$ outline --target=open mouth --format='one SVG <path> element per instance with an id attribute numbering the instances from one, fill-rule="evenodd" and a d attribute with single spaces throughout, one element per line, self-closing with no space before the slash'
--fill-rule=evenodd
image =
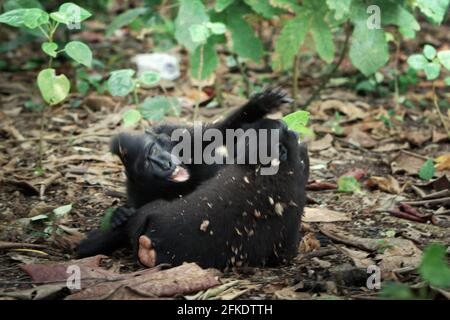
<path id="1" fill-rule="evenodd" d="M 175 182 L 184 182 L 188 180 L 190 176 L 189 175 L 188 171 L 183 167 L 179 165 L 178 165 L 173 172 L 168 178 L 168 180 Z"/>

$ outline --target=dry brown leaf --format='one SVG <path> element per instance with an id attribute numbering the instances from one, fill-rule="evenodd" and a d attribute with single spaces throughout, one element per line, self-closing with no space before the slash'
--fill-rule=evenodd
<path id="1" fill-rule="evenodd" d="M 440 132 L 436 130 L 433 130 L 432 141 L 434 143 L 438 143 L 443 142 L 449 139 L 448 135 L 444 132 Z"/>
<path id="2" fill-rule="evenodd" d="M 392 176 L 388 175 L 387 177 L 383 177 L 373 176 L 369 178 L 366 182 L 366 186 L 370 188 L 374 187 L 378 187 L 380 190 L 391 193 L 395 194 L 399 194 L 402 190 L 398 181 Z"/>
<path id="3" fill-rule="evenodd" d="M 388 144 L 383 144 L 377 148 L 373 149 L 374 152 L 382 153 L 395 151 L 408 149 L 410 148 L 409 143 L 400 144 L 396 143 L 386 143 Z"/>
<path id="4" fill-rule="evenodd" d="M 391 169 L 394 174 L 404 172 L 409 175 L 417 175 L 420 169 L 426 161 L 422 158 L 411 155 L 410 153 L 400 152 L 391 162 Z"/>
<path id="5" fill-rule="evenodd" d="M 126 280 L 112 282 L 110 281 L 94 285 L 67 297 L 68 300 L 103 299 L 122 300 L 151 299 L 172 297 L 176 295 L 183 295 L 207 289 L 220 284 L 213 269 L 204 270 L 194 263 L 186 263 L 182 265 L 174 268 L 155 272 L 151 269 L 144 270 L 137 276 L 129 277 L 133 274 L 128 274 Z"/>
<path id="6" fill-rule="evenodd" d="M 318 140 L 312 141 L 309 145 L 309 150 L 312 151 L 321 151 L 330 148 L 332 145 L 333 140 L 333 136 L 329 134 L 326 134 L 324 137 Z"/>
<path id="7" fill-rule="evenodd" d="M 430 132 L 418 131 L 407 131 L 406 135 L 405 137 L 407 141 L 416 146 L 421 146 L 432 138 L 432 134 Z"/>
<path id="8" fill-rule="evenodd" d="M 366 112 L 365 112 L 354 104 L 350 102 L 345 102 L 338 100 L 331 99 L 333 100 L 328 100 L 321 102 L 319 108 L 319 112 L 323 114 L 326 119 L 328 117 L 326 111 L 334 110 L 344 114 L 351 120 L 358 119 L 364 119 L 366 116 Z"/>
<path id="9" fill-rule="evenodd" d="M 320 248 L 320 241 L 317 240 L 314 233 L 308 233 L 303 236 L 303 237 L 300 243 L 299 250 L 300 253 L 305 253 L 314 251 Z"/>
<path id="10" fill-rule="evenodd" d="M 347 135 L 346 140 L 347 141 L 352 144 L 366 148 L 371 148 L 376 147 L 378 143 L 368 134 L 356 128 L 352 128 L 349 134 Z"/>
<path id="11" fill-rule="evenodd" d="M 371 265 L 375 265 L 375 262 L 370 258 L 369 257 L 370 254 L 364 251 L 352 249 L 348 248 L 344 246 L 338 246 L 338 249 L 351 259 L 354 263 L 357 268 L 366 268 Z"/>
<path id="12" fill-rule="evenodd" d="M 331 210 L 324 208 L 318 208 L 304 207 L 304 214 L 302 220 L 304 222 L 334 222 L 351 221 L 351 213 L 344 213 Z"/>

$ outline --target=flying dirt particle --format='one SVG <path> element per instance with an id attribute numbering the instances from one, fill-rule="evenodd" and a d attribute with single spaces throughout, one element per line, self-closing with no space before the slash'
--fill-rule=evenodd
<path id="1" fill-rule="evenodd" d="M 282 216 L 284 211 L 283 205 L 280 203 L 278 201 L 275 205 L 274 209 L 276 214 L 280 216 Z"/>
<path id="2" fill-rule="evenodd" d="M 274 201 L 272 197 L 269 196 L 268 199 L 270 204 L 273 205 L 274 205 Z"/>
<path id="3" fill-rule="evenodd" d="M 259 210 L 255 209 L 254 211 L 254 215 L 256 218 L 260 218 L 261 216 L 261 212 Z"/>
<path id="4" fill-rule="evenodd" d="M 243 176 L 245 177 L 243 178 L 246 183 L 249 184 L 250 184 L 250 182 L 247 176 Z"/>
<path id="5" fill-rule="evenodd" d="M 204 232 L 206 232 L 207 229 L 210 223 L 210 221 L 208 220 L 203 220 L 200 226 L 200 230 Z"/>

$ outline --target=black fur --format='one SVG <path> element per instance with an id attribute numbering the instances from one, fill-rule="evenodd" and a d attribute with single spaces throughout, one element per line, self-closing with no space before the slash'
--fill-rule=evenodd
<path id="1" fill-rule="evenodd" d="M 78 256 L 83 257 L 103 253 L 107 254 L 121 247 L 126 245 L 123 225 L 134 212 L 138 208 L 157 199 L 172 200 L 195 191 L 200 184 L 214 176 L 221 167 L 220 165 L 194 164 L 180 164 L 189 172 L 189 179 L 184 182 L 172 182 L 168 178 L 176 166 L 176 160 L 171 157 L 171 150 L 177 141 L 170 141 L 170 136 L 175 129 L 183 128 L 193 133 L 193 127 L 170 125 L 160 125 L 149 130 L 144 134 L 134 134 L 122 133 L 113 138 L 111 144 L 111 152 L 119 156 L 124 164 L 127 176 L 127 190 L 128 202 L 126 207 L 121 207 L 116 210 L 111 221 L 112 229 L 103 231 L 97 230 L 89 234 L 87 239 L 81 242 L 76 250 Z M 241 128 L 260 119 L 283 104 L 290 101 L 281 90 L 269 90 L 255 95 L 243 106 L 239 108 L 223 120 L 217 123 L 208 125 L 203 129 L 214 128 L 224 133 L 226 129 L 236 129 Z"/>
<path id="2" fill-rule="evenodd" d="M 280 152 L 284 154 L 284 161 L 280 161 L 278 174 L 272 175 L 259 175 L 260 165 L 226 165 L 217 175 L 185 197 L 168 202 L 156 201 L 141 207 L 127 223 L 128 232 L 136 254 L 139 235 L 146 235 L 151 239 L 156 252 L 156 264 L 168 263 L 174 266 L 186 262 L 195 262 L 204 267 L 213 267 L 221 269 L 228 267 L 244 265 L 255 266 L 274 266 L 287 261 L 296 255 L 299 241 L 299 225 L 305 202 L 305 187 L 309 172 L 309 162 L 306 147 L 298 144 L 297 136 L 286 128 L 283 122 L 265 119 L 256 123 L 251 127 L 269 129 L 275 128 L 280 130 Z M 255 152 L 258 146 L 248 145 L 249 152 Z"/>

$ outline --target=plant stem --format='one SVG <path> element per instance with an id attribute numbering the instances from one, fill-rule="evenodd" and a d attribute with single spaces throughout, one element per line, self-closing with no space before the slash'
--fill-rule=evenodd
<path id="1" fill-rule="evenodd" d="M 203 74 L 204 54 L 204 45 L 201 45 L 200 50 L 200 58 L 198 72 L 199 86 L 198 84 L 199 95 L 196 99 L 194 113 L 193 117 L 194 123 L 197 119 L 199 114 L 200 96 L 200 95 L 203 90 L 202 74 Z"/>
<path id="2" fill-rule="evenodd" d="M 38 150 L 38 166 L 41 170 L 43 167 L 42 168 L 43 156 L 43 134 L 45 127 L 45 104 L 42 108 L 41 112 L 40 123 L 39 139 Z"/>
<path id="3" fill-rule="evenodd" d="M 433 103 L 439 116 L 442 123 L 446 131 L 449 138 L 450 138 L 450 129 L 447 124 L 443 115 L 441 112 L 438 102 L 438 98 L 436 90 L 435 81 L 432 82 L 433 98 Z"/>
<path id="4" fill-rule="evenodd" d="M 241 75 L 241 76 L 243 79 L 245 87 L 244 90 L 245 90 L 244 95 L 248 98 L 250 94 L 251 89 L 250 88 L 251 86 L 249 78 L 248 78 L 246 70 L 243 64 L 241 64 L 238 58 L 237 54 L 234 54 L 232 55 L 235 61 Z"/>
<path id="5" fill-rule="evenodd" d="M 133 91 L 133 98 L 135 106 L 137 107 L 137 106 L 139 102 L 138 92 L 137 89 L 138 91 L 138 86 L 136 85 Z"/>
<path id="6" fill-rule="evenodd" d="M 292 104 L 292 112 L 296 111 L 298 104 L 298 87 L 299 69 L 300 59 L 299 54 L 294 55 L 294 60 L 292 72 L 292 97 L 294 101 Z"/>
<path id="7" fill-rule="evenodd" d="M 325 87 L 328 83 L 331 78 L 337 71 L 345 58 L 350 40 L 351 32 L 352 30 L 349 24 L 347 24 L 346 29 L 346 36 L 342 50 L 339 59 L 332 70 L 324 77 L 324 79 L 320 85 L 313 93 L 309 99 L 300 107 L 305 108 L 306 108 L 318 97 L 320 93 Z"/>
<path id="8" fill-rule="evenodd" d="M 399 93 L 399 61 L 400 57 L 401 41 L 401 37 L 402 36 L 398 35 L 398 39 L 399 40 L 395 41 L 396 46 L 395 63 L 395 75 L 394 79 L 395 93 L 395 106 L 397 112 L 399 109 L 399 98 L 400 100 Z"/>

